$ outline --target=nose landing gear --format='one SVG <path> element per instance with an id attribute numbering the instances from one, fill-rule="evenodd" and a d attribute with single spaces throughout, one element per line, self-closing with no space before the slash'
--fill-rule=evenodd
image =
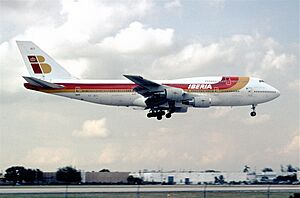
<path id="1" fill-rule="evenodd" d="M 255 104 L 253 104 L 251 108 L 252 110 L 253 111 L 249 114 L 253 117 L 257 115 L 256 114 L 255 109 L 257 105 Z"/>

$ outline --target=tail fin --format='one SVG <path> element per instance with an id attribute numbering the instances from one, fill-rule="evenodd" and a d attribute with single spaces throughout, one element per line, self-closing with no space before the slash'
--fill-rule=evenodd
<path id="1" fill-rule="evenodd" d="M 74 77 L 72 77 L 70 73 L 69 73 L 53 59 L 36 45 L 33 42 L 29 41 L 16 41 L 24 61 L 30 76 L 38 79 L 42 79 L 48 81 L 56 80 L 61 79 L 74 79 Z"/>

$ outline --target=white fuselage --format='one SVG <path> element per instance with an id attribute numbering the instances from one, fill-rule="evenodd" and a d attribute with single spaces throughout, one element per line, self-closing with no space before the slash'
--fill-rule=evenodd
<path id="1" fill-rule="evenodd" d="M 187 87 L 186 92 L 195 96 L 204 96 L 210 98 L 211 102 L 211 106 L 240 106 L 264 103 L 272 100 L 278 97 L 280 93 L 278 90 L 259 79 L 255 78 L 249 78 L 248 82 L 240 89 L 226 91 L 222 91 L 217 88 L 212 89 L 211 85 L 221 81 L 222 77 L 198 77 L 199 78 L 176 79 L 178 80 L 153 81 L 162 84 L 166 84 L 170 86 L 174 85 L 175 86 L 179 84 Z M 95 80 L 69 80 L 67 81 L 53 82 L 59 84 L 72 84 L 75 86 L 73 91 L 63 92 L 54 92 L 53 94 L 66 97 L 85 101 L 104 105 L 123 106 L 131 106 L 146 107 L 145 98 L 132 90 L 133 89 L 118 89 L 118 87 L 129 85 L 135 86 L 133 82 L 126 80 L 103 80 L 99 81 Z M 108 84 L 114 88 L 104 90 L 102 89 L 92 89 L 84 88 L 84 85 L 91 85 L 91 84 L 95 85 L 100 84 Z M 186 106 L 183 104 L 178 102 L 177 106 Z"/>

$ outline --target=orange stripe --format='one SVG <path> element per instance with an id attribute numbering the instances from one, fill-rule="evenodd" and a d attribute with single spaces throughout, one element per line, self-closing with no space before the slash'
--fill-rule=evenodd
<path id="1" fill-rule="evenodd" d="M 228 91 L 236 91 L 241 89 L 245 87 L 249 81 L 251 79 L 248 77 L 239 77 L 239 79 L 237 83 L 233 86 L 227 89 L 224 90 Z"/>

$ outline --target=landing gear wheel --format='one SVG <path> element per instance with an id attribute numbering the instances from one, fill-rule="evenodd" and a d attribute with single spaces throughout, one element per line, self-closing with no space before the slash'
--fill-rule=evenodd
<path id="1" fill-rule="evenodd" d="M 170 113 L 168 113 L 164 116 L 167 118 L 171 118 L 172 114 Z"/>
<path id="2" fill-rule="evenodd" d="M 253 111 L 249 114 L 253 117 L 256 116 L 255 107 L 256 109 L 257 104 L 253 104 L 251 108 L 252 110 Z"/>
<path id="3" fill-rule="evenodd" d="M 150 111 L 151 112 L 147 113 L 147 117 L 149 118 L 156 117 L 158 115 L 154 112 Z"/>
<path id="4" fill-rule="evenodd" d="M 158 119 L 156 120 L 161 120 L 164 115 L 166 115 L 166 112 L 164 110 L 158 109 L 152 109 L 147 113 L 147 117 L 150 118 L 155 117 Z"/>

